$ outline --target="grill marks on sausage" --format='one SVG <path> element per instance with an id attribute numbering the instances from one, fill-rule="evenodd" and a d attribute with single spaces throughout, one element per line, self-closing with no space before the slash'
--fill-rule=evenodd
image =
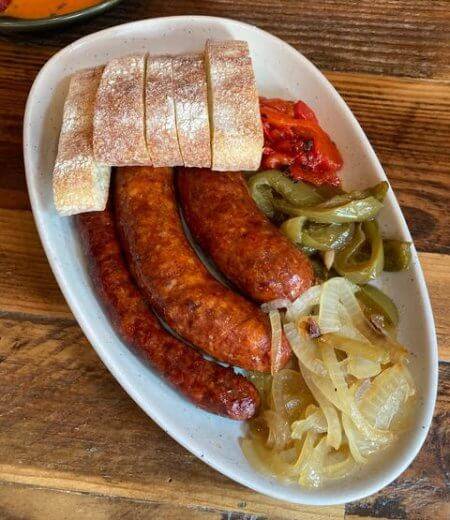
<path id="1" fill-rule="evenodd" d="M 126 343 L 135 348 L 149 361 L 152 366 L 193 403 L 206 410 L 235 419 L 248 419 L 254 415 L 259 403 L 259 396 L 254 386 L 242 376 L 235 374 L 231 368 L 226 368 L 204 359 L 200 354 L 168 334 L 161 326 L 138 290 L 126 266 L 119 243 L 111 210 L 107 209 L 103 212 L 87 213 L 76 216 L 89 264 L 89 269 L 95 289 L 99 295 L 116 330 Z"/>
<path id="2" fill-rule="evenodd" d="M 255 306 L 214 279 L 198 258 L 184 235 L 175 197 L 172 170 L 165 168 L 137 167 L 119 168 L 116 178 L 115 197 L 119 229 L 132 272 L 141 290 L 164 320 L 184 338 L 220 360 L 249 370 L 270 371 L 270 327 L 267 317 Z M 288 359 L 290 351 L 288 345 L 284 343 L 284 361 Z"/>

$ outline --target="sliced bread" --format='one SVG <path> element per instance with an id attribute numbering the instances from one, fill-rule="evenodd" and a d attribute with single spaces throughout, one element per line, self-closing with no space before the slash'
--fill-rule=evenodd
<path id="1" fill-rule="evenodd" d="M 53 175 L 53 186 L 54 200 L 57 211 L 62 215 L 71 215 L 84 212 L 104 210 L 107 202 L 110 179 L 110 168 L 97 163 L 94 158 L 92 143 L 93 133 L 93 116 L 97 90 L 102 76 L 103 67 L 83 70 L 74 74 L 71 79 L 68 93 L 64 107 L 62 128 L 60 134 L 58 150 Z"/>
<path id="2" fill-rule="evenodd" d="M 145 76 L 145 54 L 139 54 L 112 59 L 105 67 L 98 91 L 97 96 L 94 117 L 94 134 L 93 143 L 95 157 L 99 163 L 114 166 L 139 165 L 151 165 L 151 159 L 146 145 L 145 128 L 144 86 Z"/>
<path id="3" fill-rule="evenodd" d="M 212 150 L 212 169 L 220 171 L 257 170 L 261 161 L 264 140 L 255 78 L 248 46 L 245 41 L 220 41 L 208 40 L 206 44 L 205 57 L 207 71 Z"/>
<path id="4" fill-rule="evenodd" d="M 211 150 L 206 77 L 204 58 L 202 54 L 187 54 L 174 57 L 172 63 L 177 135 L 184 166 L 189 167 L 211 167 Z"/>
<path id="5" fill-rule="evenodd" d="M 148 56 L 147 60 L 145 94 L 146 116 L 146 132 L 147 146 L 151 155 L 153 167 L 182 166 L 183 162 L 178 141 L 176 123 L 172 65 L 173 58 L 169 56 Z"/>

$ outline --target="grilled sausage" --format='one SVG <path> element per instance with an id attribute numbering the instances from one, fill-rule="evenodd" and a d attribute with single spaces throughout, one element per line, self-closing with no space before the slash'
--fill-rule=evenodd
<path id="1" fill-rule="evenodd" d="M 197 352 L 171 336 L 163 329 L 154 315 L 150 310 L 134 283 L 123 259 L 111 211 L 108 209 L 102 212 L 80 214 L 76 218 L 88 260 L 90 273 L 95 287 L 115 328 L 124 341 L 142 353 L 152 366 L 193 403 L 205 410 L 235 419 L 248 419 L 255 414 L 259 401 L 259 396 L 254 386 L 242 376 L 235 374 L 231 368 L 225 368 L 205 359 Z"/>
<path id="2" fill-rule="evenodd" d="M 182 168 L 178 170 L 177 184 L 184 216 L 193 236 L 202 248 L 211 258 L 224 275 L 245 293 L 258 302 L 265 302 L 279 298 L 295 299 L 313 284 L 314 278 L 312 266 L 307 256 L 297 249 L 264 215 L 255 204 L 249 192 L 243 175 L 235 172 L 214 172 L 208 169 L 192 169 Z"/>
<path id="3" fill-rule="evenodd" d="M 167 168 L 130 167 L 119 169 L 116 176 L 115 199 L 118 226 L 131 269 L 139 287 L 159 315 L 184 338 L 220 360 L 250 370 L 269 371 L 271 367 L 271 334 L 267 317 L 255 306 L 214 279 L 198 258 L 184 235 L 175 197 L 172 170 Z M 283 349 L 276 365 L 282 366 L 290 356 L 290 349 L 284 340 Z"/>

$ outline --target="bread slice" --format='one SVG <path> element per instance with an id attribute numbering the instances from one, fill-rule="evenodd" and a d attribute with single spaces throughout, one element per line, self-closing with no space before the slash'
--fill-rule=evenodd
<path id="1" fill-rule="evenodd" d="M 53 186 L 54 200 L 57 211 L 62 215 L 71 215 L 84 212 L 104 210 L 107 202 L 111 169 L 107 166 L 99 165 L 94 159 L 92 143 L 93 133 L 93 118 L 96 95 L 103 71 L 103 67 L 79 71 L 73 75 L 70 82 L 69 90 L 64 106 L 63 121 L 60 134 L 58 150 L 53 175 Z"/>
<path id="2" fill-rule="evenodd" d="M 212 149 L 212 169 L 222 171 L 256 170 L 260 165 L 264 140 L 255 78 L 248 46 L 245 41 L 220 41 L 208 40 L 206 44 L 205 59 L 207 70 Z"/>
<path id="3" fill-rule="evenodd" d="M 179 146 L 177 134 L 174 96 L 173 89 L 172 56 L 148 56 L 147 60 L 145 92 L 146 124 L 146 132 L 147 146 L 151 155 L 153 166 L 157 167 L 178 166 L 184 165 Z"/>
<path id="4" fill-rule="evenodd" d="M 204 58 L 202 54 L 187 54 L 174 57 L 172 62 L 173 72 L 175 108 L 176 117 L 177 135 L 184 166 L 189 167 L 211 167 L 211 150 L 206 77 Z"/>
<path id="5" fill-rule="evenodd" d="M 144 97 L 145 63 L 146 58 L 145 54 L 139 54 L 112 59 L 105 67 L 98 91 L 94 116 L 94 153 L 98 163 L 114 166 L 139 165 L 151 165 L 151 159 L 147 149 L 145 133 Z"/>

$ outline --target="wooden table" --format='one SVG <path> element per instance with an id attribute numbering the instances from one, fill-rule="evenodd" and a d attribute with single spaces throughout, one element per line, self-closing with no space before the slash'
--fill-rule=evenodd
<path id="1" fill-rule="evenodd" d="M 0 519 L 144 518 L 171 519 L 187 518 L 240 520 L 374 517 L 378 518 L 441 519 L 450 517 L 446 471 L 450 361 L 450 259 L 449 191 L 450 59 L 447 39 L 450 29 L 450 4 L 446 1 L 270 1 L 129 0 L 108 14 L 76 26 L 44 34 L 0 35 Z M 46 60 L 62 47 L 84 35 L 120 23 L 149 17 L 191 13 L 231 17 L 258 25 L 291 43 L 323 70 L 354 111 L 378 153 L 401 204 L 420 254 L 434 308 L 440 349 L 440 385 L 434 423 L 423 450 L 410 468 L 394 483 L 370 499 L 337 507 L 321 508 L 295 506 L 264 497 L 237 484 L 206 466 L 172 440 L 131 401 L 98 359 L 71 314 L 53 278 L 35 230 L 25 184 L 22 156 L 22 118 L 27 94 L 35 76 Z"/>

